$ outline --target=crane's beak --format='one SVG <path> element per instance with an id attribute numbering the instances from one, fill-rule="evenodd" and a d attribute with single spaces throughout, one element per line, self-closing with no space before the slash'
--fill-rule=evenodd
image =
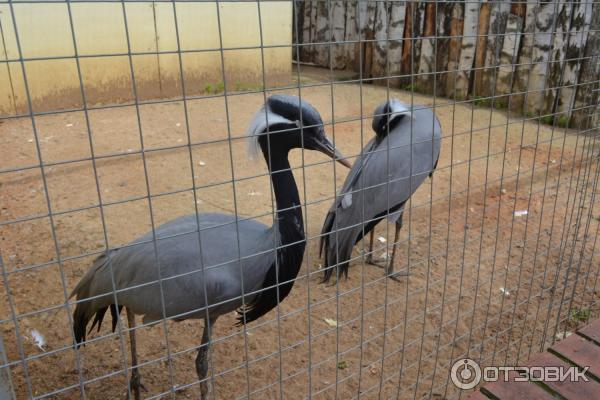
<path id="1" fill-rule="evenodd" d="M 317 150 L 318 150 L 325 154 L 346 167 L 351 169 L 352 165 L 347 159 L 346 160 L 340 151 L 336 148 L 333 145 L 327 136 L 323 135 L 322 138 L 317 140 L 316 143 Z"/>

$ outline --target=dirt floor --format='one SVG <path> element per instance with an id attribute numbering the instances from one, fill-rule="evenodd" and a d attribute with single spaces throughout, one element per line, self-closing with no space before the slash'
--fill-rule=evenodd
<path id="1" fill-rule="evenodd" d="M 214 328 L 211 361 L 211 394 L 220 399 L 250 397 L 298 399 L 311 395 L 317 399 L 457 397 L 459 393 L 447 379 L 452 361 L 467 355 L 487 365 L 515 365 L 551 342 L 561 332 L 600 314 L 599 293 L 600 251 L 594 251 L 600 217 L 600 205 L 596 199 L 600 146 L 589 137 L 518 118 L 507 118 L 506 113 L 414 94 L 414 103 L 435 106 L 444 134 L 438 171 L 414 195 L 401 232 L 396 270 L 408 269 L 411 275 L 397 282 L 385 278 L 381 269 L 363 263 L 359 244 L 347 280 L 328 286 L 319 283 L 318 236 L 325 213 L 347 172 L 318 153 L 306 152 L 302 169 L 302 152 L 296 151 L 290 156 L 303 202 L 309 243 L 300 275 L 290 295 L 277 309 L 243 329 L 235 326 L 235 315 L 221 317 Z M 33 396 L 79 399 L 82 381 L 88 399 L 121 398 L 127 394 L 126 362 L 129 358 L 127 337 L 119 330 L 111 335 L 109 324 L 90 336 L 96 340 L 78 351 L 74 350 L 65 298 L 99 252 L 126 243 L 151 229 L 150 209 L 156 225 L 195 211 L 193 188 L 201 211 L 235 212 L 271 223 L 272 203 L 265 163 L 246 159 L 243 135 L 250 118 L 263 102 L 263 93 L 228 96 L 226 109 L 223 96 L 187 101 L 187 115 L 192 146 L 188 142 L 183 102 L 140 105 L 139 112 L 147 174 L 145 178 L 136 108 L 132 106 L 89 111 L 94 164 L 84 112 L 73 112 L 35 117 L 45 176 L 42 180 L 30 118 L 12 119 L 0 123 L 0 246 L 4 269 L 4 289 L 0 309 L 1 327 L 18 399 Z M 178 398 L 198 398 L 194 360 L 202 329 L 201 321 L 167 322 L 137 330 L 142 376 L 149 397 L 172 393 Z M 346 156 L 355 156 L 372 136 L 370 114 L 387 96 L 386 87 L 338 83 L 302 88 L 302 96 L 321 112 L 329 133 Z M 390 239 L 374 251 L 378 258 L 390 253 L 394 227 L 384 222 L 377 227 L 376 236 Z M 391 90 L 390 95 L 411 102 L 411 92 Z M 45 336 L 45 346 L 36 346 L 33 330 Z M 303 84 L 317 84 L 314 73 L 303 78 Z M 47 199 L 54 217 L 48 219 Z"/>

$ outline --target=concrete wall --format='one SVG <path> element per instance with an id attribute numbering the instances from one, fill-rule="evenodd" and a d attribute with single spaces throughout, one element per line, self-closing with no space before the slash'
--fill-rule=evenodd
<path id="1" fill-rule="evenodd" d="M 130 101 L 134 98 L 127 45 L 126 22 L 129 35 L 137 94 L 140 100 L 181 96 L 182 89 L 173 3 L 136 2 L 125 4 L 126 19 L 120 3 L 71 3 L 71 9 L 76 43 L 88 104 L 103 104 Z M 236 50 L 224 50 L 225 80 L 222 75 L 220 44 L 220 32 L 224 49 L 261 46 L 258 5 L 251 2 L 228 2 L 219 4 L 220 30 L 216 2 L 177 2 L 176 6 L 185 88 L 188 95 L 219 92 L 226 80 L 228 90 L 256 89 L 262 87 L 261 52 L 259 48 Z M 72 33 L 67 5 L 59 3 L 12 4 L 35 112 L 82 106 Z M 0 3 L 0 20 L 2 31 L 0 46 L 0 116 L 28 113 L 27 100 L 10 5 Z M 290 45 L 292 38 L 292 4 L 288 1 L 261 3 L 260 12 L 264 45 Z M 291 75 L 291 47 L 264 49 L 265 67 L 268 87 L 287 83 Z M 50 60 L 34 60 L 47 57 L 58 58 Z M 135 54 L 148 53 L 167 52 L 167 54 Z"/>

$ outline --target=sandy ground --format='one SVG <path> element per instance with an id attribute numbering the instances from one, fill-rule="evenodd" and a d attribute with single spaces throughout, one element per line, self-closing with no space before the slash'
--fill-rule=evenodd
<path id="1" fill-rule="evenodd" d="M 488 365 L 520 363 L 554 339 L 557 317 L 559 330 L 572 329 L 579 320 L 598 316 L 600 252 L 594 250 L 600 206 L 595 198 L 599 146 L 584 136 L 506 116 L 504 112 L 436 99 L 435 105 L 444 133 L 439 170 L 414 195 L 401 233 L 396 270 L 409 268 L 410 276 L 397 282 L 385 278 L 381 269 L 363 263 L 358 245 L 348 279 L 328 287 L 319 283 L 318 234 L 326 211 L 347 173 L 318 153 L 306 152 L 293 152 L 292 162 L 303 202 L 309 240 L 304 264 L 292 293 L 279 308 L 243 330 L 234 326 L 234 314 L 220 318 L 213 331 L 211 393 L 220 400 L 246 396 L 268 398 L 393 398 L 456 398 L 459 392 L 447 381 L 451 361 L 468 354 Z M 201 211 L 235 212 L 271 223 L 272 202 L 264 162 L 246 159 L 243 135 L 248 121 L 264 100 L 261 93 L 228 97 L 229 121 L 223 97 L 187 101 L 191 148 L 188 142 L 183 102 L 143 105 L 139 109 L 147 175 L 146 182 L 135 106 L 90 111 L 89 117 L 95 163 L 90 162 L 91 152 L 84 113 L 78 111 L 35 118 L 55 232 L 53 238 L 30 119 L 5 120 L 0 126 L 0 239 L 5 272 L 0 317 L 14 384 L 19 398 L 49 394 L 56 398 L 79 398 L 81 381 L 89 399 L 121 398 L 128 393 L 124 369 L 129 358 L 126 334 L 111 334 L 108 324 L 90 337 L 98 339 L 78 352 L 73 349 L 65 298 L 99 251 L 128 242 L 151 228 L 150 209 L 155 225 L 194 211 L 193 184 Z M 197 398 L 199 393 L 193 361 L 200 341 L 202 322 L 163 323 L 138 329 L 142 379 L 148 389 L 144 396 L 174 393 L 177 398 Z M 368 114 L 387 96 L 385 87 L 339 84 L 303 88 L 301 95 L 321 111 L 329 133 L 347 156 L 355 156 L 372 136 Z M 381 223 L 375 235 L 391 239 L 378 245 L 376 257 L 390 250 L 393 226 Z M 434 98 L 416 95 L 413 102 L 434 106 Z M 32 339 L 33 329 L 45 336 L 43 350 Z M 391 95 L 410 102 L 410 92 L 392 91 Z M 515 211 L 528 210 L 527 215 L 515 216 Z M 104 207 L 100 213 L 97 187 Z"/>

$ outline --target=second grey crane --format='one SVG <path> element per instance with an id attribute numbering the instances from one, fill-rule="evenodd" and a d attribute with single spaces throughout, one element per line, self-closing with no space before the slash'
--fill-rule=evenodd
<path id="1" fill-rule="evenodd" d="M 207 396 L 208 349 L 211 329 L 219 316 L 238 309 L 240 325 L 255 320 L 277 306 L 290 292 L 300 268 L 306 243 L 299 194 L 288 159 L 289 150 L 300 148 L 320 151 L 349 167 L 327 137 L 319 113 L 309 104 L 293 96 L 277 95 L 268 98 L 267 102 L 254 116 L 248 132 L 252 147 L 261 150 L 270 170 L 277 211 L 276 223 L 272 226 L 232 215 L 211 213 L 185 216 L 166 223 L 122 248 L 111 250 L 97 259 L 71 293 L 77 297 L 77 304 L 73 315 L 75 339 L 78 345 L 85 342 L 88 322 L 94 317 L 90 331 L 97 325 L 99 331 L 106 310 L 111 310 L 113 332 L 122 309 L 126 307 L 133 365 L 130 387 L 136 399 L 140 397 L 141 384 L 138 369 L 135 336 L 135 315 L 143 315 L 143 323 L 151 323 L 166 318 L 178 321 L 189 319 L 205 319 L 202 340 L 195 362 L 202 398 Z"/>
<path id="2" fill-rule="evenodd" d="M 386 275 L 393 278 L 394 258 L 405 204 L 427 176 L 432 174 L 437 165 L 441 146 L 441 129 L 439 121 L 432 110 L 423 106 L 409 106 L 396 99 L 391 99 L 375 109 L 372 127 L 376 135 L 365 147 L 354 163 L 338 196 L 331 207 L 325 219 L 321 234 L 320 253 L 324 255 L 324 282 L 329 281 L 335 268 L 338 278 L 340 273 L 347 275 L 348 266 L 354 245 L 368 233 L 371 234 L 368 262 L 372 258 L 373 233 L 376 225 L 387 216 L 395 223 L 395 236 L 391 258 L 386 268 Z"/>

